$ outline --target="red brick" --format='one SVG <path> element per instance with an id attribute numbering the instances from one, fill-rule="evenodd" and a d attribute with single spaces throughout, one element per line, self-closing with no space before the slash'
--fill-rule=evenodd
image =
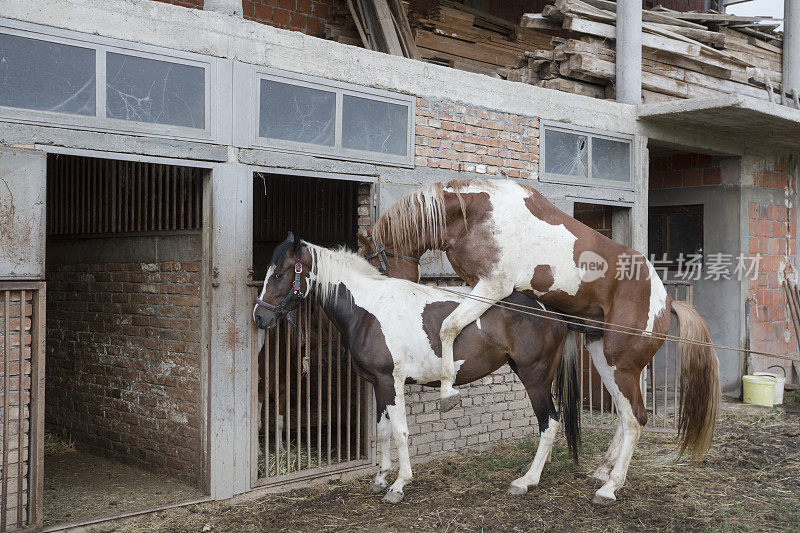
<path id="1" fill-rule="evenodd" d="M 703 185 L 717 185 L 721 184 L 721 168 L 708 168 L 703 170 Z"/>

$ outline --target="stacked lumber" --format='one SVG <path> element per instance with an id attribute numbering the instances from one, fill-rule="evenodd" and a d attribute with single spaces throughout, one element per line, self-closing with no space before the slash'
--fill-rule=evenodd
<path id="1" fill-rule="evenodd" d="M 495 76 L 498 71 L 516 63 L 519 56 L 530 50 L 551 48 L 550 37 L 542 28 L 536 29 L 524 28 L 506 20 L 458 3 L 445 0 L 441 0 L 439 4 L 428 10 L 426 14 L 412 14 L 410 18 L 416 45 L 422 59 L 434 63 Z M 562 32 L 555 24 L 551 24 L 557 31 Z"/>
<path id="2" fill-rule="evenodd" d="M 368 49 L 411 58 L 419 59 L 407 15 L 407 5 L 400 0 L 346 0 L 347 11 L 335 11 L 325 27 L 325 38 L 344 43 L 364 47 Z"/>
<path id="3" fill-rule="evenodd" d="M 772 100 L 775 88 L 780 95 L 781 35 L 773 32 L 776 26 L 763 17 L 741 17 L 716 13 L 683 13 L 659 8 L 643 11 L 642 60 L 643 102 L 651 102 L 728 93 L 736 93 Z M 605 0 L 556 0 L 554 5 L 546 7 L 540 15 L 523 15 L 522 26 L 541 27 L 543 18 L 559 25 L 566 32 L 561 36 L 551 37 L 550 46 L 526 51 L 504 75 L 507 79 L 599 98 L 614 98 L 615 66 L 616 3 Z"/>

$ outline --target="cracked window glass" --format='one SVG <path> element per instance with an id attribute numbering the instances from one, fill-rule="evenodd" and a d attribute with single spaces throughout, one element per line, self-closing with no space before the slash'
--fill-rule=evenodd
<path id="1" fill-rule="evenodd" d="M 592 144 L 592 179 L 598 179 L 620 181 L 630 181 L 630 143 L 601 138 L 594 138 Z"/>
<path id="2" fill-rule="evenodd" d="M 556 130 L 545 129 L 545 155 L 544 160 L 546 173 L 588 178 L 588 136 L 564 132 Z"/>
<path id="3" fill-rule="evenodd" d="M 407 106 L 346 95 L 343 100 L 342 143 L 343 148 L 404 156 L 407 155 L 408 111 Z"/>
<path id="4" fill-rule="evenodd" d="M 109 52 L 106 57 L 106 96 L 107 100 L 106 113 L 109 118 L 150 123 L 197 128 L 205 128 L 205 68 Z"/>
<path id="5" fill-rule="evenodd" d="M 91 49 L 0 33 L 0 105 L 17 108 L 91 116 L 95 114 L 95 51 Z"/>
<path id="6" fill-rule="evenodd" d="M 327 146 L 334 146 L 334 141 L 336 96 L 333 92 L 262 79 L 260 83 L 260 104 L 259 133 L 260 137 Z"/>

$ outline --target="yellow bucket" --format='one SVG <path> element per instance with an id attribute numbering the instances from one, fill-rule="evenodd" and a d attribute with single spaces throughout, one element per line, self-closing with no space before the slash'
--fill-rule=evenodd
<path id="1" fill-rule="evenodd" d="M 773 403 L 776 379 L 762 376 L 746 375 L 742 377 L 743 383 L 743 398 L 745 403 L 756 405 L 772 407 Z"/>

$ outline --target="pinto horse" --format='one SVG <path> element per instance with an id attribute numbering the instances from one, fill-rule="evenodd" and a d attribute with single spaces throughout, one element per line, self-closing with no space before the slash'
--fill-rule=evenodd
<path id="1" fill-rule="evenodd" d="M 456 273 L 474 289 L 443 322 L 440 334 L 442 345 L 442 411 L 458 403 L 453 383 L 459 379 L 453 361 L 453 345 L 463 328 L 483 315 L 496 302 L 518 290 L 562 312 L 605 323 L 603 337 L 590 338 L 586 347 L 619 412 L 618 427 L 602 463 L 593 474 L 594 481 L 601 485 L 592 501 L 606 505 L 616 500 L 615 493 L 624 483 L 631 457 L 647 417 L 640 388 L 640 373 L 662 344 L 670 324 L 670 311 L 676 315 L 680 329 L 682 364 L 679 418 L 680 454 L 688 450 L 694 460 L 701 460 L 711 446 L 720 396 L 717 354 L 710 348 L 690 341 L 710 342 L 709 326 L 689 304 L 671 299 L 649 261 L 643 255 L 604 236 L 561 211 L 531 186 L 508 180 L 467 179 L 431 185 L 402 198 L 375 223 L 370 238 L 376 241 L 381 262 L 398 269 L 404 258 L 417 259 L 427 250 L 444 250 Z M 630 269 L 617 276 L 614 271 L 619 265 L 628 265 Z M 598 264 L 607 266 L 605 272 L 588 268 Z"/>
<path id="2" fill-rule="evenodd" d="M 276 248 L 268 268 L 263 288 L 253 312 L 255 324 L 263 329 L 275 326 L 277 320 L 295 309 L 306 295 L 312 295 L 339 331 L 350 350 L 355 371 L 373 385 L 377 404 L 377 434 L 381 468 L 369 487 L 376 493 L 387 489 L 386 477 L 391 469 L 390 438 L 394 437 L 399 463 L 398 477 L 385 494 L 384 501 L 398 504 L 403 498 L 403 488 L 412 478 L 409 454 L 404 389 L 407 383 L 437 386 L 441 376 L 439 331 L 442 321 L 461 302 L 461 297 L 444 293 L 437 288 L 383 276 L 363 258 L 347 251 L 326 249 L 297 239 L 291 233 L 288 239 Z M 551 392 L 554 381 L 569 447 L 576 461 L 579 438 L 579 398 L 574 337 L 563 324 L 497 307 L 484 314 L 479 322 L 466 327 L 455 344 L 459 385 L 475 381 L 508 363 L 523 383 L 530 398 L 539 424 L 540 442 L 529 472 L 511 483 L 509 492 L 520 494 L 537 484 L 561 423 Z M 506 300 L 518 305 L 534 305 L 534 301 L 518 292 Z"/>

